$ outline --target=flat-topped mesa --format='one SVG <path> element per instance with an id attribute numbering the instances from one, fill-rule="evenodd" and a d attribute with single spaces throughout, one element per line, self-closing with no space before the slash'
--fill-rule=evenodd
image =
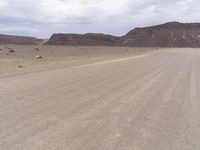
<path id="1" fill-rule="evenodd" d="M 128 46 L 149 47 L 200 47 L 200 23 L 185 23 L 173 22 L 169 22 L 164 24 L 153 26 L 141 28 L 136 28 L 128 33 L 128 34 L 120 38 L 119 42 L 121 45 Z"/>
<path id="2" fill-rule="evenodd" d="M 11 44 L 26 45 L 36 45 L 40 44 L 45 40 L 41 39 L 38 39 L 34 37 L 22 36 L 8 35 L 0 34 L 0 44 Z"/>
<path id="3" fill-rule="evenodd" d="M 120 38 L 118 37 L 109 35 L 101 34 L 92 33 L 88 33 L 86 34 L 53 34 L 49 40 L 44 44 L 49 45 L 75 45 L 92 46 L 112 46 L 117 45 L 116 41 Z"/>

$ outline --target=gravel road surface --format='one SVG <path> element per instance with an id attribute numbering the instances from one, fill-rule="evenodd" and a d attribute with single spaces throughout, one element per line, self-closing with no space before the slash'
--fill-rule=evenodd
<path id="1" fill-rule="evenodd" d="M 0 150 L 200 150 L 200 49 L 172 49 L 158 51 L 153 53 L 125 59 L 124 58 L 115 60 L 92 64 L 24 74 L 0 78 Z"/>

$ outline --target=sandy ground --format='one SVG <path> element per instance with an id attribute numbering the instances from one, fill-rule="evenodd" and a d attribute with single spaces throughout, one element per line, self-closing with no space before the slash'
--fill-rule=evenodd
<path id="1" fill-rule="evenodd" d="M 120 58 L 130 57 L 142 54 L 146 52 L 157 50 L 154 48 L 151 49 L 147 48 L 146 49 L 142 48 L 118 47 L 100 47 L 66 46 L 45 46 L 30 45 L 26 46 L 14 45 L 0 45 L 0 77 L 4 76 L 15 75 L 21 73 L 25 73 L 39 71 L 43 71 L 51 69 L 55 69 L 63 67 L 68 67 L 91 63 L 98 62 Z M 42 56 L 42 59 L 37 59 L 36 56 Z"/>
<path id="2" fill-rule="evenodd" d="M 53 69 L 2 77 L 0 79 L 0 148 L 3 150 L 199 150 L 200 148 L 200 88 L 200 49 L 166 49 L 149 53 L 145 52 L 140 55 L 127 58 L 108 59 L 108 60 L 72 67 L 64 67 Z"/>

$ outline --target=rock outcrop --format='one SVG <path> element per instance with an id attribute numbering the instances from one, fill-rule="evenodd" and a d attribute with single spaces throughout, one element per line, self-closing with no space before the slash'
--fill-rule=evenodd
<path id="1" fill-rule="evenodd" d="M 200 23 L 184 23 L 174 22 L 171 22 L 160 25 L 142 28 L 136 28 L 128 33 L 128 34 L 122 37 L 121 37 L 119 41 L 120 45 L 128 46 L 145 47 L 200 47 Z"/>
<path id="2" fill-rule="evenodd" d="M 114 46 L 118 43 L 115 42 L 120 38 L 118 37 L 117 37 L 109 35 L 101 34 L 88 33 L 86 34 L 53 34 L 49 40 L 44 44 L 49 45 L 75 45 L 92 46 Z"/>

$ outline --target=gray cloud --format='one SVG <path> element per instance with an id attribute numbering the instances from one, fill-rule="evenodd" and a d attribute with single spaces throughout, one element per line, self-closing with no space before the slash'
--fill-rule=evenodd
<path id="1" fill-rule="evenodd" d="M 34 35 L 32 36 L 46 37 L 55 32 L 71 32 L 75 33 L 96 32 L 100 32 L 118 35 L 125 34 L 129 30 L 137 26 L 143 26 L 161 23 L 169 21 L 192 22 L 200 22 L 200 11 L 198 7 L 200 3 L 198 0 L 170 0 L 166 1 L 154 0 L 103 0 L 47 0 L 0 0 L 0 33 L 13 34 Z"/>

